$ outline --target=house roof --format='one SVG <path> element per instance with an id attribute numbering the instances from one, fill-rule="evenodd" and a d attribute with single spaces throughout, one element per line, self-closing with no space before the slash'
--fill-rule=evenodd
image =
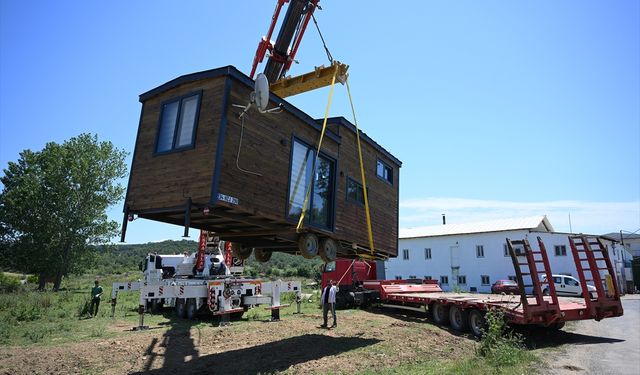
<path id="1" fill-rule="evenodd" d="M 544 232 L 555 232 L 546 216 L 532 216 L 530 217 L 514 218 L 470 223 L 452 224 L 429 226 L 410 228 L 401 228 L 399 231 L 399 238 L 403 239 L 410 238 L 415 238 L 452 235 L 492 232 L 510 231 L 517 230 L 528 230 Z"/>

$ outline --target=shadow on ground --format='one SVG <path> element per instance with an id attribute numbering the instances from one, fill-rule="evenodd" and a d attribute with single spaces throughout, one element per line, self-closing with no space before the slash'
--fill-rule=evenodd
<path id="1" fill-rule="evenodd" d="M 551 347 L 555 347 L 566 344 L 577 345 L 599 344 L 614 343 L 625 341 L 620 339 L 605 337 L 588 335 L 574 332 L 570 332 L 563 330 L 556 330 L 540 327 L 518 327 L 514 331 L 523 335 L 526 347 L 530 349 L 534 349 Z"/>
<path id="2" fill-rule="evenodd" d="M 381 340 L 353 337 L 335 337 L 316 334 L 310 334 L 285 339 L 260 345 L 203 356 L 199 356 L 194 338 L 190 337 L 189 331 L 170 329 L 164 336 L 161 343 L 155 337 L 151 342 L 145 354 L 147 361 L 144 370 L 135 374 L 250 374 L 270 373 L 287 370 L 294 365 L 335 355 L 359 348 L 376 344 Z M 162 368 L 156 369 L 151 369 L 154 360 L 162 360 Z M 164 354 L 158 354 L 157 346 L 164 346 Z"/>

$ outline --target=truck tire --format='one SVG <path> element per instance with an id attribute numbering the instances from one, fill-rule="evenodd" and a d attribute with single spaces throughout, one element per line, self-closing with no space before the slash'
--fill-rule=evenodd
<path id="1" fill-rule="evenodd" d="M 153 314 L 157 314 L 161 313 L 163 306 L 163 301 L 160 299 L 153 299 L 151 302 L 151 313 Z"/>
<path id="2" fill-rule="evenodd" d="M 300 236 L 298 242 L 298 249 L 303 257 L 307 259 L 312 259 L 317 255 L 318 251 L 318 238 L 315 234 L 311 233 L 305 233 Z"/>
<path id="3" fill-rule="evenodd" d="M 486 328 L 486 321 L 484 315 L 484 313 L 476 309 L 471 309 L 468 313 L 468 319 L 469 323 L 468 325 L 471 332 L 474 336 L 480 338 L 484 332 Z"/>
<path id="4" fill-rule="evenodd" d="M 451 328 L 457 331 L 461 332 L 465 332 L 469 329 L 468 311 L 454 305 L 449 308 L 449 317 Z"/>
<path id="5" fill-rule="evenodd" d="M 449 306 L 441 303 L 435 302 L 430 306 L 432 320 L 435 324 L 444 326 L 449 323 Z"/>
<path id="6" fill-rule="evenodd" d="M 560 330 L 565 326 L 565 322 L 558 322 L 551 324 L 548 328 L 554 331 L 556 331 Z"/>
<path id="7" fill-rule="evenodd" d="M 321 258 L 325 263 L 329 263 L 334 261 L 337 257 L 337 253 L 338 247 L 336 241 L 330 238 L 325 238 L 320 241 L 319 254 Z"/>
<path id="8" fill-rule="evenodd" d="M 245 247 L 245 246 L 239 243 L 233 242 L 232 245 L 232 252 L 234 256 L 238 258 L 243 260 L 249 258 L 251 254 L 253 249 L 249 247 Z"/>
<path id="9" fill-rule="evenodd" d="M 272 255 L 272 251 L 260 248 L 255 248 L 254 253 L 255 259 L 259 262 L 263 263 L 269 261 Z"/>
<path id="10" fill-rule="evenodd" d="M 244 313 L 244 311 L 240 311 L 242 312 L 236 312 L 229 314 L 230 320 L 240 320 L 242 317 Z"/>
<path id="11" fill-rule="evenodd" d="M 185 318 L 186 316 L 186 303 L 185 299 L 179 297 L 176 301 L 175 308 L 175 312 L 177 317 L 180 318 Z"/>
<path id="12" fill-rule="evenodd" d="M 196 318 L 197 312 L 197 306 L 195 298 L 190 298 L 186 300 L 185 314 L 187 319 L 189 320 L 193 320 Z"/>

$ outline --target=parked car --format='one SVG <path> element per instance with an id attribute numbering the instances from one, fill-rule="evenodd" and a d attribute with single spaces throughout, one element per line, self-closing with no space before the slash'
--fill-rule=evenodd
<path id="1" fill-rule="evenodd" d="M 562 296 L 575 296 L 582 297 L 582 288 L 579 281 L 575 278 L 571 276 L 563 275 L 552 275 L 553 281 L 556 291 L 557 295 Z M 596 291 L 595 287 L 587 284 L 587 288 L 590 294 L 590 298 L 594 298 Z M 544 295 L 549 295 L 549 288 L 547 283 L 542 286 Z M 542 281 L 546 283 L 546 276 L 543 276 Z"/>
<path id="2" fill-rule="evenodd" d="M 491 286 L 491 292 L 494 294 L 499 294 L 503 293 L 508 294 L 518 294 L 520 293 L 518 285 L 516 281 L 510 280 L 498 280 Z"/>

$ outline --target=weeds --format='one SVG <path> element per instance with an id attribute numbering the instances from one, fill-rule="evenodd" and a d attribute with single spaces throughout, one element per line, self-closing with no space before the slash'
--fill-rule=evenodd
<path id="1" fill-rule="evenodd" d="M 477 355 L 484 358 L 497 370 L 501 368 L 513 366 L 523 362 L 531 361 L 532 355 L 525 350 L 523 337 L 519 334 L 509 330 L 505 322 L 504 313 L 498 309 L 490 309 L 485 316 L 486 322 L 486 328 L 483 333 L 480 343 L 476 350 Z"/>

